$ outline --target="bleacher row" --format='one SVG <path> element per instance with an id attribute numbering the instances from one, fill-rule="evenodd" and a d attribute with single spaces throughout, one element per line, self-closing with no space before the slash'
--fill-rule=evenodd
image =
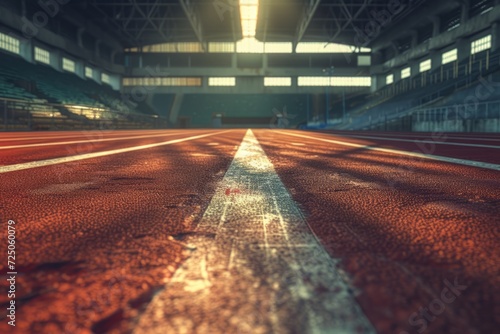
<path id="1" fill-rule="evenodd" d="M 0 62 L 0 98 L 5 99 L 1 105 L 0 109 L 8 109 L 4 112 L 8 117 L 0 125 L 5 127 L 8 122 L 8 129 L 14 129 L 26 127 L 35 128 L 54 128 L 90 126 L 88 122 L 105 119 L 114 119 L 124 123 L 128 122 L 130 127 L 145 126 L 141 122 L 137 122 L 138 116 L 153 113 L 152 109 L 143 103 L 136 108 L 121 101 L 120 93 L 105 85 L 101 85 L 91 80 L 84 80 L 72 73 L 60 72 L 41 64 L 32 64 L 17 56 L 2 54 L 2 62 Z"/>
<path id="2" fill-rule="evenodd" d="M 500 101 L 500 52 L 490 53 L 484 52 L 475 56 L 472 62 L 468 59 L 461 61 L 455 69 L 453 64 L 423 74 L 419 74 L 413 77 L 385 87 L 374 94 L 367 95 L 363 98 L 358 96 L 346 101 L 346 111 L 349 116 L 339 128 L 344 129 L 361 129 L 366 128 L 375 123 L 382 123 L 390 119 L 401 118 L 410 115 L 414 112 L 425 108 L 450 107 L 450 110 L 456 106 L 463 106 L 470 103 Z M 337 116 L 342 106 L 338 100 L 332 108 Z M 477 97 L 476 89 L 481 86 L 485 86 L 481 90 L 481 97 Z M 476 113 L 472 116 L 485 116 L 484 113 Z M 447 113 L 451 117 L 455 117 L 455 115 Z"/>

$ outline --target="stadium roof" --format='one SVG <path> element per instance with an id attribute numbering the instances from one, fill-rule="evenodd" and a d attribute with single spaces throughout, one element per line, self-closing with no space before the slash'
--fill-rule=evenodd
<path id="1" fill-rule="evenodd" d="M 86 20 L 96 23 L 109 33 L 114 34 L 124 47 L 134 47 L 169 42 L 182 42 L 237 41 L 243 38 L 242 25 L 242 18 L 240 6 L 253 3 L 257 0 L 89 0 L 69 2 L 65 7 L 84 15 Z M 425 0 L 259 0 L 255 37 L 262 41 L 285 41 L 289 42 L 310 41 L 332 42 L 353 45 L 367 34 L 378 33 L 380 27 L 386 29 L 409 16 L 414 11 L 429 1 Z M 371 40 L 365 38 L 366 43 L 362 46 L 369 46 Z"/>

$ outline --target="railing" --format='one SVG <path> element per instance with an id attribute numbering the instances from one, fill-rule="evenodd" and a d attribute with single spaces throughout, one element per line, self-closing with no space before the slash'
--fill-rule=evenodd
<path id="1" fill-rule="evenodd" d="M 357 120 L 351 124 L 349 128 L 354 129 L 373 129 L 386 130 L 390 129 L 408 131 L 412 131 L 412 126 L 426 122 L 431 123 L 437 123 L 447 121 L 465 121 L 467 122 L 481 120 L 491 120 L 495 119 L 500 120 L 500 101 L 491 101 L 487 102 L 483 102 L 468 106 L 464 105 L 456 105 L 448 106 L 410 109 L 405 112 L 398 112 L 390 114 L 382 115 L 376 118 L 366 117 Z"/>
<path id="2" fill-rule="evenodd" d="M 419 122 L 432 121 L 457 120 L 472 119 L 472 120 L 483 119 L 500 119 L 500 101 L 492 101 L 488 102 L 484 102 L 475 104 L 471 106 L 461 105 L 448 106 L 418 109 L 412 112 L 412 115 L 415 121 Z"/>
<path id="3" fill-rule="evenodd" d="M 166 119 L 153 115 L 149 115 L 133 113 L 126 113 L 106 108 L 57 104 L 49 103 L 44 100 L 36 101 L 28 101 L 4 98 L 0 98 L 0 131 L 25 130 L 50 130 L 95 129 L 121 129 L 144 128 L 164 128 L 168 125 Z"/>
<path id="4" fill-rule="evenodd" d="M 456 90 L 465 87 L 467 87 L 476 82 L 479 75 L 487 75 L 497 71 L 500 67 L 500 52 L 491 53 L 487 51 L 487 55 L 482 57 L 481 54 L 477 55 L 471 55 L 468 60 L 464 60 L 460 63 L 455 62 L 443 66 L 430 72 L 421 73 L 413 77 L 399 81 L 384 87 L 379 90 L 380 94 L 390 97 L 394 96 L 417 89 L 431 88 L 436 85 L 437 90 L 418 98 L 421 104 L 427 100 L 449 95 L 449 89 Z M 451 83 L 447 85 L 443 84 L 447 82 Z"/>

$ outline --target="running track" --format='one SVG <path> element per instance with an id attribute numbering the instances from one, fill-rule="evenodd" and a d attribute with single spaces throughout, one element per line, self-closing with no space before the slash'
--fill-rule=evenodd
<path id="1" fill-rule="evenodd" d="M 500 134 L 428 134 L 270 130 L 221 130 L 120 131 L 15 133 L 0 133 L 1 253 L 7 254 L 7 220 L 16 221 L 16 328 L 7 325 L 4 310 L 0 316 L 0 333 L 218 333 L 299 333 L 328 332 L 328 327 L 355 333 L 492 333 L 499 328 L 500 282 Z M 7 293 L 0 294 L 2 310 L 9 305 Z M 7 255 L 0 263 L 3 275 L 7 272 Z M 9 290 L 5 278 L 1 281 L 2 291 Z"/>

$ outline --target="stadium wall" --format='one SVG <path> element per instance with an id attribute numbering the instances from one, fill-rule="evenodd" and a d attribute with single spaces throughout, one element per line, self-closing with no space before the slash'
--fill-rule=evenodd
<path id="1" fill-rule="evenodd" d="M 215 114 L 222 114 L 222 126 L 227 127 L 253 126 L 260 127 L 272 127 L 285 126 L 289 128 L 297 127 L 301 123 L 306 122 L 308 110 L 308 101 L 307 94 L 185 94 L 179 115 L 179 119 L 182 123 L 182 127 L 202 128 L 214 126 L 212 120 Z M 285 121 L 278 126 L 277 114 L 283 114 Z"/>

